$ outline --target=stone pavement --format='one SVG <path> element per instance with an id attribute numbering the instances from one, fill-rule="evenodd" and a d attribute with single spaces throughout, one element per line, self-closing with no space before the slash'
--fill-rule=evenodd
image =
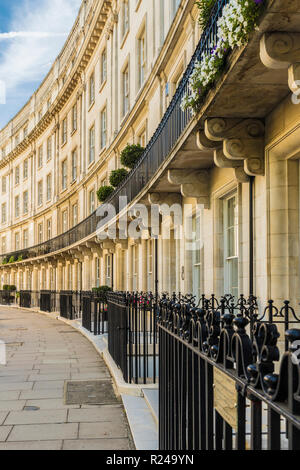
<path id="1" fill-rule="evenodd" d="M 104 363 L 88 340 L 69 326 L 59 321 L 29 311 L 0 307 L 0 339 L 6 343 L 7 366 L 0 365 L 0 450 L 24 450 L 28 449 L 39 450 L 119 450 L 134 449 L 127 420 L 120 400 L 113 399 L 112 404 L 98 405 L 65 405 L 65 381 L 90 381 L 105 380 L 112 384 L 112 380 Z"/>

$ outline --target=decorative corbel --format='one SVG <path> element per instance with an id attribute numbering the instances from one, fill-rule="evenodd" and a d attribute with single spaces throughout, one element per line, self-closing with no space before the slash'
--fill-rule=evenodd
<path id="1" fill-rule="evenodd" d="M 208 139 L 218 142 L 223 141 L 223 155 L 220 150 L 215 152 L 215 163 L 221 167 L 230 167 L 236 169 L 243 165 L 244 171 L 248 176 L 264 175 L 264 125 L 259 119 L 243 119 L 245 120 L 213 118 L 205 121 L 205 133 Z M 227 160 L 237 162 L 230 164 Z M 236 173 L 240 174 L 241 170 Z"/>
<path id="2" fill-rule="evenodd" d="M 148 195 L 148 199 L 149 203 L 153 205 L 157 205 L 161 206 L 163 204 L 167 204 L 170 206 L 176 204 L 177 204 L 181 205 L 182 201 L 182 196 L 178 193 L 149 193 Z"/>
<path id="3" fill-rule="evenodd" d="M 207 210 L 210 206 L 210 172 L 207 170 L 199 170 L 191 169 L 187 170 L 177 169 L 169 169 L 168 172 L 168 182 L 174 185 L 181 185 L 181 193 L 183 197 L 189 197 L 197 199 L 197 203 L 203 205 Z"/>
<path id="4" fill-rule="evenodd" d="M 115 244 L 113 240 L 106 240 L 101 243 L 101 248 L 110 252 L 111 253 L 115 253 Z"/>
<path id="5" fill-rule="evenodd" d="M 298 94 L 300 90 L 300 33 L 288 32 L 268 32 L 262 36 L 260 44 L 260 57 L 262 62 L 267 68 L 280 70 L 281 69 L 288 69 L 288 83 L 290 90 L 294 93 Z"/>
<path id="6" fill-rule="evenodd" d="M 97 254 L 100 258 L 102 255 L 102 250 L 100 244 L 92 241 L 88 241 L 87 243 L 86 241 L 86 247 L 91 250 L 92 254 Z"/>

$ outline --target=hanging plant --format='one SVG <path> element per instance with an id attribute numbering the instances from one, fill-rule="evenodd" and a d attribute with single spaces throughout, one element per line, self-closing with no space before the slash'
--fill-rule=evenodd
<path id="1" fill-rule="evenodd" d="M 110 184 L 115 188 L 117 188 L 123 181 L 127 176 L 128 175 L 128 171 L 126 169 L 122 168 L 120 169 L 118 169 L 111 172 L 110 179 Z"/>
<path id="2" fill-rule="evenodd" d="M 264 4 L 264 0 L 230 0 L 228 4 L 223 8 L 222 16 L 218 20 L 217 44 L 211 49 L 210 53 L 203 53 L 200 60 L 196 61 L 194 68 L 189 80 L 188 91 L 182 98 L 181 107 L 183 111 L 190 109 L 194 115 L 199 111 L 205 96 L 219 78 L 224 69 L 226 54 L 235 47 L 239 47 L 247 43 L 251 32 L 257 28 L 258 20 L 261 14 Z"/>

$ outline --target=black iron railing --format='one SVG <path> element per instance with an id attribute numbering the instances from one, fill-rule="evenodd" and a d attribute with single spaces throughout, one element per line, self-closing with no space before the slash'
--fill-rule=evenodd
<path id="1" fill-rule="evenodd" d="M 97 293 L 91 292 L 83 292 L 82 295 L 82 326 L 86 329 L 91 332 L 95 335 L 102 335 L 108 333 L 108 322 L 107 303 L 104 298 L 97 295 Z"/>
<path id="2" fill-rule="evenodd" d="M 156 314 L 156 304 L 152 294 L 138 294 L 110 293 L 108 296 L 108 348 L 112 357 L 121 370 L 125 381 L 129 383 L 156 383 L 158 371 L 158 340 Z"/>
<path id="3" fill-rule="evenodd" d="M 59 312 L 60 306 L 60 299 L 59 292 L 55 291 L 45 290 L 40 292 L 40 310 L 44 312 Z"/>
<path id="4" fill-rule="evenodd" d="M 135 167 L 117 190 L 112 195 L 106 202 L 114 206 L 116 213 L 120 211 L 120 197 L 127 197 L 129 203 L 142 191 L 145 186 L 151 179 L 172 150 L 177 142 L 192 119 L 192 114 L 190 110 L 182 111 L 181 106 L 181 102 L 183 97 L 188 90 L 189 79 L 193 71 L 196 60 L 201 58 L 202 54 L 211 52 L 216 45 L 218 40 L 217 34 L 218 28 L 217 23 L 222 13 L 223 7 L 227 4 L 229 0 L 218 0 L 214 8 L 208 25 L 202 34 L 198 45 L 174 96 L 162 120 L 153 136 L 147 146 L 141 158 Z M 9 260 L 13 255 L 16 260 L 21 258 L 27 259 L 45 255 L 62 249 L 75 243 L 87 237 L 101 227 L 101 217 L 97 215 L 97 210 L 94 213 L 67 232 L 56 237 L 46 242 L 30 248 L 16 252 L 9 253 L 0 257 L 0 263 L 5 259 Z M 104 219 L 106 224 L 108 219 Z"/>
<path id="5" fill-rule="evenodd" d="M 59 301 L 60 305 L 60 316 L 69 320 L 77 319 L 81 317 L 82 309 L 82 291 L 60 291 L 59 295 L 60 299 Z"/>
<path id="6" fill-rule="evenodd" d="M 3 305 L 11 305 L 16 303 L 16 291 L 2 290 L 0 292 L 0 304 Z"/>
<path id="7" fill-rule="evenodd" d="M 215 450 L 248 449 L 259 450 L 300 449 L 300 353 L 300 329 L 291 329 L 300 318 L 286 301 L 281 308 L 276 308 L 271 300 L 265 308 L 259 308 L 254 297 L 247 299 L 242 297 L 236 302 L 230 295 L 218 301 L 215 297 L 208 299 L 203 298 L 199 305 L 195 305 L 193 298 L 176 296 L 170 299 L 165 296 L 159 302 L 159 445 L 161 450 Z M 284 331 L 286 349 L 280 361 L 279 329 Z"/>
<path id="8" fill-rule="evenodd" d="M 32 291 L 20 291 L 20 307 L 27 308 L 31 308 L 32 304 Z"/>

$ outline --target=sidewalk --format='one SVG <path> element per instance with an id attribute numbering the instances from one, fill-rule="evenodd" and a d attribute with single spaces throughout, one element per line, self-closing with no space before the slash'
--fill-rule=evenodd
<path id="1" fill-rule="evenodd" d="M 0 307 L 0 339 L 6 343 L 7 353 L 7 366 L 0 366 L 0 450 L 34 449 L 57 450 L 121 450 L 134 448 L 127 421 L 121 401 L 114 393 L 112 380 L 104 363 L 88 340 L 69 326 L 47 317 L 38 315 L 29 311 Z"/>

